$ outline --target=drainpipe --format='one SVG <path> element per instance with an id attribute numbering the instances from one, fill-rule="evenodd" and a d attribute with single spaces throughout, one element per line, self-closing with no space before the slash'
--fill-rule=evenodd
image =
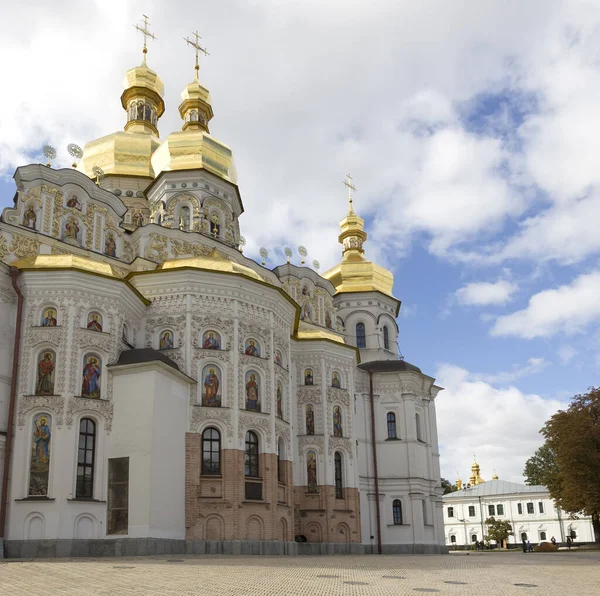
<path id="1" fill-rule="evenodd" d="M 8 491 L 9 465 L 10 465 L 13 439 L 13 429 L 16 395 L 22 321 L 23 303 L 23 296 L 21 292 L 17 280 L 20 272 L 16 267 L 11 267 L 10 270 L 12 285 L 17 295 L 17 309 L 14 344 L 13 349 L 13 362 L 11 380 L 7 426 L 6 444 L 2 483 L 2 493 L 0 496 L 0 539 L 5 538 L 5 528 Z"/>
<path id="2" fill-rule="evenodd" d="M 379 486 L 377 458 L 376 436 L 375 425 L 374 399 L 373 388 L 373 371 L 369 369 L 369 381 L 371 421 L 371 432 L 372 444 L 375 491 L 376 505 L 377 544 L 378 554 L 382 554 L 381 520 L 380 513 Z"/>

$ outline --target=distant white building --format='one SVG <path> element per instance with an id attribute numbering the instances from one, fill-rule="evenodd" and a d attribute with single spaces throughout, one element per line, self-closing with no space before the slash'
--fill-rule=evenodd
<path id="1" fill-rule="evenodd" d="M 524 538 L 534 544 L 551 540 L 553 536 L 558 543 L 565 543 L 569 535 L 575 544 L 595 541 L 591 518 L 586 516 L 573 516 L 559 509 L 544 486 L 530 486 L 497 479 L 486 482 L 482 480 L 473 486 L 469 485 L 455 492 L 444 495 L 444 523 L 446 546 L 463 546 L 482 540 L 485 533 L 484 521 L 489 517 L 510 521 L 515 536 L 509 537 L 508 544 L 518 544 Z M 463 482 L 457 482 L 461 487 Z"/>

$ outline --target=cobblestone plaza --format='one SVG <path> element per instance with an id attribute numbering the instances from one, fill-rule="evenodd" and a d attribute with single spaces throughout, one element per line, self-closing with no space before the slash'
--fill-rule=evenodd
<path id="1" fill-rule="evenodd" d="M 181 594 L 214 596 L 327 595 L 394 596 L 421 593 L 482 596 L 522 594 L 571 595 L 583 596 L 597 594 L 600 577 L 600 552 L 570 552 L 545 554 L 507 553 L 479 553 L 444 555 L 300 557 L 289 558 L 279 557 L 174 556 L 67 560 L 9 561 L 0 564 L 0 592 L 3 596 L 71 594 L 86 595 L 170 595 Z"/>

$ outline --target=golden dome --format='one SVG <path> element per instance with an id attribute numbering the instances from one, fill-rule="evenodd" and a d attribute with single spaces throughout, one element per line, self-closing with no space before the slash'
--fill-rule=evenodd
<path id="1" fill-rule="evenodd" d="M 90 272 L 106 276 L 120 278 L 121 276 L 115 271 L 111 265 L 93 260 L 88 258 L 74 255 L 53 254 L 55 255 L 37 255 L 21 259 L 10 263 L 10 265 L 22 270 L 59 269 L 76 269 L 81 271 Z"/>
<path id="2" fill-rule="evenodd" d="M 164 270 L 170 270 L 190 267 L 210 271 L 216 271 L 230 273 L 240 275 L 263 282 L 266 282 L 258 273 L 249 267 L 236 262 L 221 253 L 215 248 L 206 256 L 189 257 L 176 259 L 171 259 L 164 262 L 159 269 Z"/>
<path id="3" fill-rule="evenodd" d="M 363 244 L 367 238 L 367 234 L 364 230 L 364 220 L 355 213 L 350 202 L 350 208 L 348 214 L 340 223 L 341 232 L 338 238 L 343 247 L 343 257 L 341 263 L 335 266 L 323 274 L 324 278 L 329 280 L 335 287 L 338 293 L 347 292 L 357 292 L 378 291 L 392 297 L 393 275 L 390 271 L 366 259 L 364 253 Z"/>

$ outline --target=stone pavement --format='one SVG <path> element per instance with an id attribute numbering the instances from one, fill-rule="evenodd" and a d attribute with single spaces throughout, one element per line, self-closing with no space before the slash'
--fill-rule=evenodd
<path id="1" fill-rule="evenodd" d="M 392 596 L 438 593 L 442 595 L 489 596 L 533 595 L 580 596 L 600 594 L 600 552 L 573 552 L 564 553 L 480 553 L 441 555 L 420 555 L 293 557 L 174 556 L 94 559 L 61 559 L 32 561 L 0 560 L 0 596 L 73 594 L 82 595 L 142 595 L 271 596 L 337 596 Z"/>

